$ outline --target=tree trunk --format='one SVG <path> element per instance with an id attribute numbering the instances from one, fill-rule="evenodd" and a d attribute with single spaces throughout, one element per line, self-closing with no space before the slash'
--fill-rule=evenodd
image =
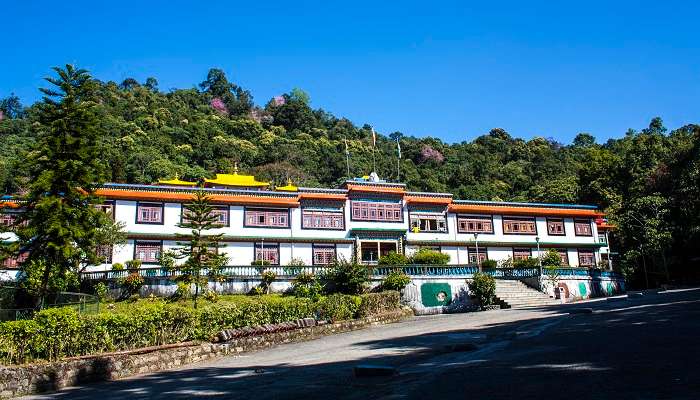
<path id="1" fill-rule="evenodd" d="M 643 269 L 645 280 L 646 289 L 649 289 L 649 280 L 648 275 L 646 262 L 646 258 L 644 254 L 642 252 Z"/>

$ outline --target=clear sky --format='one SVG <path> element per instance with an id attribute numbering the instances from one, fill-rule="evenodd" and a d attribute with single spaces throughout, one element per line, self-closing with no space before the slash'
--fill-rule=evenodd
<path id="1" fill-rule="evenodd" d="M 699 1 L 453 1 L 245 1 L 72 1 L 57 2 L 41 1 L 5 1 L 0 7 L 3 37 L 0 47 L 0 98 L 15 92 L 27 104 L 39 98 L 38 89 L 51 66 L 74 63 L 91 71 L 98 79 L 120 81 L 129 76 L 143 82 L 148 75 L 158 78 L 161 89 L 190 87 L 202 81 L 210 67 L 224 68 L 230 79 L 252 91 L 257 104 L 265 104 L 271 97 L 299 86 L 310 94 L 313 107 L 321 107 L 339 116 L 346 116 L 358 124 L 369 123 L 385 135 L 396 130 L 415 136 L 433 135 L 451 142 L 470 140 L 494 127 L 501 127 L 518 137 L 546 136 L 568 143 L 580 131 L 590 132 L 600 140 L 622 136 L 628 128 L 642 129 L 654 115 L 662 117 L 669 128 L 700 122 L 700 31 L 698 27 Z"/>

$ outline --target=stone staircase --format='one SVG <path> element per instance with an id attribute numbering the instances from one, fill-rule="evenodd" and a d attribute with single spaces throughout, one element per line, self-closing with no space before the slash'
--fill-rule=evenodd
<path id="1" fill-rule="evenodd" d="M 518 280 L 508 280 L 496 279 L 496 296 L 498 301 L 503 308 L 517 308 L 543 306 L 561 304 L 560 301 L 551 298 L 546 294 L 531 288 Z"/>

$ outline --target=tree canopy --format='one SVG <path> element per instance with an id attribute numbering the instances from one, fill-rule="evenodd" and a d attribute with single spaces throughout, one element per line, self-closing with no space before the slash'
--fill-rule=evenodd
<path id="1" fill-rule="evenodd" d="M 415 137 L 398 132 L 377 136 L 377 173 L 383 178 L 395 181 L 397 172 L 396 138 L 400 140 L 402 155 L 400 162 L 401 179 L 411 190 L 449 192 L 462 199 L 589 203 L 599 205 L 619 227 L 612 247 L 633 277 L 645 260 L 654 280 L 668 280 L 665 265 L 670 271 L 670 280 L 693 275 L 699 260 L 694 251 L 700 240 L 700 127 L 694 124 L 668 130 L 657 117 L 642 129 L 619 133 L 623 136 L 599 144 L 591 134 L 581 132 L 570 145 L 539 136 L 529 140 L 513 137 L 500 127 L 469 141 L 448 144 L 435 137 Z M 130 77 L 120 83 L 90 80 L 89 91 L 99 132 L 99 159 L 106 165 L 105 180 L 117 182 L 150 183 L 177 175 L 190 181 L 231 170 L 236 162 L 245 171 L 283 186 L 290 177 L 297 185 L 335 187 L 346 178 L 345 140 L 350 154 L 350 171 L 353 176 L 367 175 L 372 169 L 372 128 L 367 123 L 361 126 L 320 108 L 312 108 L 309 94 L 297 87 L 257 107 L 250 92 L 232 81 L 221 69 L 211 69 L 198 87 L 160 91 L 155 77 L 140 83 Z M 5 193 L 22 193 L 31 188 L 33 176 L 25 160 L 34 156 L 42 125 L 42 101 L 25 108 L 18 105 L 20 101 L 12 96 L 0 101 L 5 116 L 0 122 L 0 143 L 5 151 L 0 154 L 0 185 Z M 640 236 L 638 227 L 626 223 L 634 216 L 645 220 L 658 211 L 651 230 Z"/>

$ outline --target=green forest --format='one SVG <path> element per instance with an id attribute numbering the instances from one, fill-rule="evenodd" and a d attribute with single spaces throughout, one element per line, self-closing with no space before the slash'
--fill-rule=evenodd
<path id="1" fill-rule="evenodd" d="M 700 228 L 700 125 L 692 124 L 668 129 L 659 118 L 652 118 L 648 126 L 619 133 L 619 138 L 600 143 L 589 133 L 579 133 L 570 145 L 540 136 L 529 140 L 512 137 L 506 130 L 497 127 L 471 141 L 446 143 L 436 137 L 416 137 L 397 132 L 378 133 L 376 152 L 377 172 L 382 179 L 404 181 L 410 190 L 449 192 L 462 199 L 596 204 L 608 214 L 609 221 L 618 227 L 612 238 L 615 267 L 626 274 L 633 286 L 643 287 L 667 282 L 680 283 L 698 280 Z M 372 124 L 359 125 L 319 108 L 303 90 L 296 88 L 263 104 L 254 102 L 252 93 L 228 78 L 221 69 L 211 69 L 201 83 L 189 89 L 160 90 L 156 77 L 140 82 L 130 78 L 120 83 L 91 79 L 84 84 L 87 98 L 96 104 L 99 160 L 107 169 L 105 180 L 115 182 L 148 183 L 177 176 L 194 181 L 219 172 L 230 172 L 237 163 L 241 170 L 280 185 L 290 179 L 299 186 L 337 187 L 346 177 L 346 142 L 350 155 L 350 176 L 367 175 L 373 168 Z M 45 130 L 41 117 L 43 100 L 26 106 L 13 94 L 0 99 L 0 185 L 4 193 L 20 195 L 30 186 L 31 164 L 41 132 Z M 402 159 L 398 160 L 397 139 L 401 146 Z M 397 159 L 401 167 L 397 178 Z"/>

